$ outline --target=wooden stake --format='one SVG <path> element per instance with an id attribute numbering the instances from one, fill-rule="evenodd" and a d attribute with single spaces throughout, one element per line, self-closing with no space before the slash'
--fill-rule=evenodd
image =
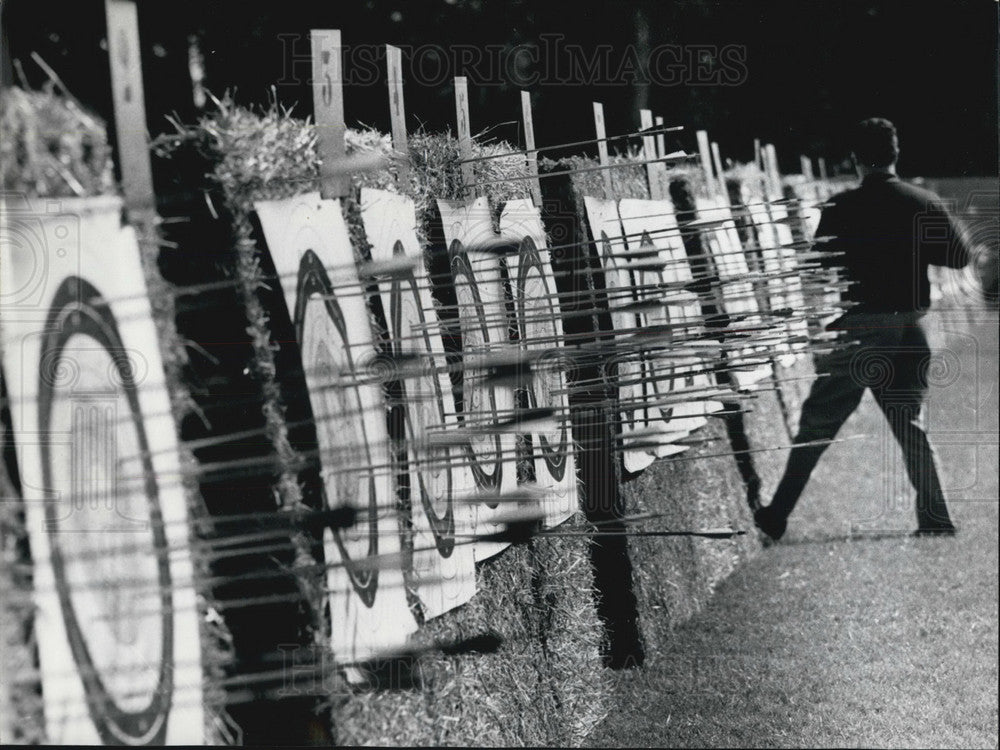
<path id="1" fill-rule="evenodd" d="M 610 163 L 608 147 L 606 139 L 607 138 L 603 104 L 598 102 L 593 102 L 593 107 L 596 136 L 598 143 L 599 164 L 603 167 L 607 167 Z M 603 169 L 602 173 L 606 195 L 606 199 L 613 197 L 613 185 L 611 173 L 609 169 Z"/>
<path id="2" fill-rule="evenodd" d="M 809 182 L 814 180 L 814 176 L 811 159 L 804 155 L 800 155 L 801 172 Z"/>
<path id="3" fill-rule="evenodd" d="M 764 171 L 761 150 L 761 140 L 758 138 L 754 138 L 754 162 L 759 170 Z"/>
<path id="4" fill-rule="evenodd" d="M 828 178 L 825 159 L 824 157 L 819 157 L 817 159 L 820 178 L 821 180 L 826 181 Z"/>
<path id="5" fill-rule="evenodd" d="M 660 181 L 660 194 L 665 199 L 669 197 L 669 180 L 667 167 L 664 163 L 659 163 L 656 170 Z M 666 156 L 665 133 L 658 133 L 656 137 L 656 147 L 657 157 L 662 158 Z M 664 117 L 655 117 L 655 123 L 657 128 L 662 128 L 664 125 Z"/>
<path id="6" fill-rule="evenodd" d="M 665 134 L 661 132 L 656 135 L 657 155 L 660 159 L 666 155 L 665 142 Z M 659 116 L 655 117 L 655 124 L 658 129 L 662 129 L 665 123 L 664 118 Z"/>
<path id="7" fill-rule="evenodd" d="M 467 79 L 463 76 L 457 76 L 454 80 L 457 128 L 460 156 L 462 160 L 461 169 L 463 182 L 466 186 L 465 190 L 470 191 L 475 195 L 479 195 L 479 188 L 475 184 L 475 177 L 473 165 L 469 160 L 473 157 L 471 130 L 469 118 L 468 89 Z"/>
<path id="8" fill-rule="evenodd" d="M 118 156 L 125 207 L 131 218 L 138 218 L 135 214 L 147 214 L 155 211 L 155 198 L 146 125 L 146 116 L 136 6 L 132 0 L 105 0 L 108 45 Z"/>
<path id="9" fill-rule="evenodd" d="M 528 182 L 535 205 L 540 208 L 542 204 L 542 196 L 538 174 L 538 164 L 533 124 L 531 99 L 529 91 L 521 91 L 521 98 L 522 116 L 525 136 L 526 158 L 529 175 L 533 178 Z"/>
<path id="10" fill-rule="evenodd" d="M 337 163 L 344 161 L 346 157 L 343 91 L 343 76 L 341 34 L 340 30 L 313 29 L 310 33 L 312 57 L 312 92 L 317 135 L 317 144 L 320 161 L 320 192 L 323 199 L 338 199 L 348 195 L 351 186 L 350 175 L 335 168 Z"/>
<path id="11" fill-rule="evenodd" d="M 659 164 L 654 161 L 657 157 L 656 140 L 653 135 L 644 135 L 642 139 L 644 158 L 650 198 L 654 200 L 662 199 Z M 653 129 L 653 119 L 652 112 L 647 109 L 640 109 L 640 125 L 642 129 Z"/>
<path id="12" fill-rule="evenodd" d="M 765 145 L 764 158 L 765 156 L 765 163 L 772 186 L 773 193 L 776 198 L 782 198 L 782 188 L 781 179 L 776 156 L 776 151 L 773 144 L 769 143 Z"/>
<path id="13" fill-rule="evenodd" d="M 409 166 L 408 140 L 406 125 L 401 62 L 401 52 L 399 48 L 392 45 L 386 45 L 387 65 L 387 80 L 389 96 L 392 142 L 394 152 L 398 155 L 397 170 L 397 181 L 400 186 L 408 186 Z"/>
<path id="14" fill-rule="evenodd" d="M 713 162 L 718 182 L 719 194 L 728 202 L 728 195 L 725 186 L 725 181 L 718 142 L 712 141 L 710 145 Z"/>
<path id="15" fill-rule="evenodd" d="M 702 167 L 705 177 L 707 190 L 710 195 L 716 193 L 712 169 L 708 136 L 706 130 L 698 130 L 696 134 L 701 162 Z"/>

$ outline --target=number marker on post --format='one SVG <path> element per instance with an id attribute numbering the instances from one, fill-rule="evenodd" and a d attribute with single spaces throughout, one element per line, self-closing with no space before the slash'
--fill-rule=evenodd
<path id="1" fill-rule="evenodd" d="M 525 136 L 526 158 L 528 171 L 531 178 L 529 185 L 534 202 L 537 207 L 542 207 L 542 196 L 538 174 L 538 163 L 534 133 L 531 100 L 529 91 L 521 91 L 522 114 Z"/>
<path id="2" fill-rule="evenodd" d="M 647 178 L 649 189 L 650 199 L 657 200 L 663 198 L 659 176 L 659 164 L 655 161 L 657 157 L 655 136 L 651 135 L 643 135 L 643 151 Z M 640 127 L 644 130 L 653 128 L 653 119 L 652 112 L 647 109 L 640 109 Z"/>
<path id="3" fill-rule="evenodd" d="M 800 155 L 801 172 L 806 178 L 810 182 L 814 180 L 814 176 L 811 159 L 808 156 Z"/>
<path id="4" fill-rule="evenodd" d="M 320 30 L 314 29 L 310 31 L 312 56 L 312 89 L 315 119 L 317 130 L 317 143 L 320 160 L 320 194 L 325 199 L 335 199 L 345 197 L 350 189 L 350 175 L 336 167 L 346 159 L 344 110 L 343 101 L 343 78 L 341 34 L 340 30 Z"/>
<path id="5" fill-rule="evenodd" d="M 406 127 L 401 58 L 401 49 L 392 45 L 386 45 L 387 61 L 387 78 L 389 97 L 392 141 L 393 149 L 398 158 L 397 167 L 397 180 L 399 185 L 404 186 L 408 185 L 409 169 L 408 140 Z"/>
<path id="6" fill-rule="evenodd" d="M 598 148 L 599 162 L 600 166 L 605 168 L 601 170 L 606 194 L 609 199 L 613 194 L 613 185 L 611 171 L 607 168 L 610 163 L 604 114 L 603 104 L 598 102 L 593 102 L 593 108 L 596 134 Z"/>
<path id="7" fill-rule="evenodd" d="M 782 188 L 781 179 L 776 156 L 776 151 L 773 144 L 769 143 L 765 145 L 765 163 L 775 199 L 780 199 L 782 196 Z"/>
<path id="8" fill-rule="evenodd" d="M 712 170 L 709 142 L 708 136 L 706 130 L 698 130 L 696 134 L 701 164 L 705 178 L 707 191 L 710 196 L 716 192 Z"/>
<path id="9" fill-rule="evenodd" d="M 155 212 L 155 196 L 153 188 L 146 119 L 136 6 L 133 0 L 105 0 L 108 44 L 118 156 L 126 209 L 133 220 Z"/>
<path id="10" fill-rule="evenodd" d="M 471 191 L 474 195 L 478 195 L 479 189 L 475 182 L 474 168 L 471 160 L 473 156 L 471 129 L 469 119 L 468 86 L 466 76 L 457 76 L 454 80 L 457 128 L 458 134 L 462 178 L 466 190 Z"/>
<path id="11" fill-rule="evenodd" d="M 725 186 L 725 181 L 718 142 L 711 141 L 711 150 L 712 158 L 718 182 L 718 189 L 725 202 L 728 203 L 728 195 Z"/>

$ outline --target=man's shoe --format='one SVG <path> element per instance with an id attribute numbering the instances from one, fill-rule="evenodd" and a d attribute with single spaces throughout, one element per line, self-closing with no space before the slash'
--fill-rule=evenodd
<path id="1" fill-rule="evenodd" d="M 764 506 L 757 509 L 754 513 L 754 520 L 757 527 L 772 541 L 778 541 L 783 535 L 787 527 L 787 519 L 775 513 L 770 506 Z"/>
<path id="2" fill-rule="evenodd" d="M 955 536 L 958 530 L 951 524 L 946 526 L 922 527 L 913 532 L 911 536 L 918 537 L 938 537 Z"/>

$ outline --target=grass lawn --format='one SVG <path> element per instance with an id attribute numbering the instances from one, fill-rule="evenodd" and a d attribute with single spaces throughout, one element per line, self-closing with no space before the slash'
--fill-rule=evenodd
<path id="1" fill-rule="evenodd" d="M 928 401 L 928 426 L 937 449 L 953 518 L 961 531 L 955 539 L 912 539 L 901 532 L 914 528 L 913 497 L 894 443 L 887 441 L 880 415 L 869 395 L 840 435 L 865 434 L 866 438 L 830 446 L 802 499 L 783 542 L 767 550 L 723 583 L 706 609 L 678 629 L 668 651 L 652 655 L 648 668 L 618 675 L 618 705 L 587 741 L 592 746 L 762 746 L 997 747 L 998 699 L 997 316 L 978 314 L 978 322 L 961 313 L 929 316 L 932 344 L 953 367 L 939 372 Z M 784 454 L 762 465 L 772 489 Z"/>

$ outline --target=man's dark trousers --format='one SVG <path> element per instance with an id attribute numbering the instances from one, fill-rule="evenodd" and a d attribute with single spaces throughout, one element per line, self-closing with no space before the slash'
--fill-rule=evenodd
<path id="1" fill-rule="evenodd" d="M 921 409 L 927 390 L 926 376 L 931 354 L 926 336 L 920 325 L 920 312 L 878 313 L 849 313 L 836 323 L 836 328 L 843 331 L 841 342 L 832 352 L 816 358 L 817 377 L 803 406 L 799 429 L 785 472 L 770 506 L 774 516 L 785 518 L 791 513 L 826 445 L 798 445 L 812 441 L 831 440 L 860 403 L 866 388 L 870 388 L 903 452 L 907 473 L 917 492 L 916 510 L 919 529 L 948 529 L 952 527 L 937 471 L 934 453 L 923 427 Z"/>

